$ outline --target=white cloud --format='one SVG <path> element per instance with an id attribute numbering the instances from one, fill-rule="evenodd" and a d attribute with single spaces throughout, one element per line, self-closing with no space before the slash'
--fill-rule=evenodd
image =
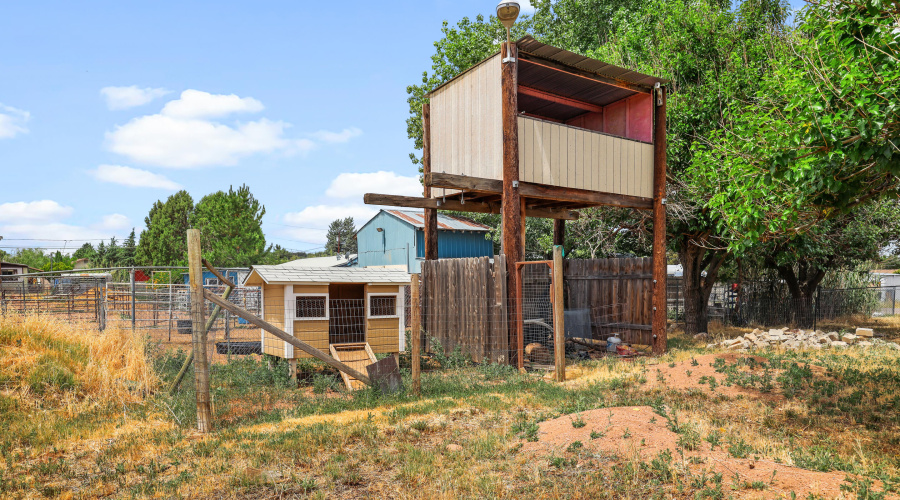
<path id="1" fill-rule="evenodd" d="M 8 138 L 12 138 L 19 134 L 23 134 L 28 132 L 26 124 L 30 119 L 30 113 L 22 110 L 0 104 L 0 139 Z"/>
<path id="2" fill-rule="evenodd" d="M 99 225 L 95 226 L 99 229 L 114 231 L 128 229 L 131 227 L 130 220 L 127 216 L 116 213 L 103 216 Z"/>
<path id="3" fill-rule="evenodd" d="M 308 153 L 322 143 L 335 143 L 346 142 L 362 133 L 359 129 L 351 128 L 338 132 L 321 131 L 310 134 L 312 138 L 289 138 L 284 134 L 291 125 L 285 122 L 261 118 L 256 121 L 224 123 L 221 119 L 236 113 L 255 113 L 264 110 L 262 103 L 255 99 L 233 95 L 216 95 L 196 90 L 185 90 L 178 99 L 166 103 L 160 113 L 138 117 L 106 134 L 107 145 L 110 150 L 143 164 L 177 168 L 192 168 L 217 165 L 234 166 L 243 158 L 255 154 L 280 153 L 285 154 Z"/>
<path id="4" fill-rule="evenodd" d="M 340 132 L 334 132 L 323 130 L 317 131 L 311 135 L 322 142 L 331 143 L 343 143 L 347 142 L 351 139 L 359 136 L 363 133 L 361 130 L 355 127 L 351 127 L 343 130 Z"/>
<path id="5" fill-rule="evenodd" d="M 380 171 L 371 173 L 342 173 L 336 177 L 326 191 L 326 195 L 335 198 L 361 198 L 366 193 L 386 193 L 409 196 L 421 196 L 423 192 L 423 187 L 417 176 L 402 176 L 390 171 Z"/>
<path id="6" fill-rule="evenodd" d="M 50 223 L 70 216 L 73 212 L 72 207 L 63 206 L 52 200 L 41 200 L 30 202 L 13 202 L 0 204 L 0 222 L 5 223 L 19 224 L 28 223 Z"/>
<path id="7" fill-rule="evenodd" d="M 526 14 L 530 15 L 534 13 L 536 9 L 532 5 L 529 0 L 519 0 L 520 8 L 520 14 Z"/>
<path id="8" fill-rule="evenodd" d="M 234 94 L 226 95 L 219 95 L 191 89 L 183 91 L 179 99 L 168 102 L 164 107 L 161 114 L 175 118 L 215 118 L 227 116 L 233 113 L 244 112 L 254 113 L 262 111 L 264 107 L 260 101 L 250 97 L 242 98 Z"/>
<path id="9" fill-rule="evenodd" d="M 113 236 L 121 237 L 123 230 L 130 229 L 130 220 L 122 214 L 112 214 L 104 216 L 99 222 L 88 226 L 68 224 L 63 221 L 75 212 L 71 207 L 63 206 L 51 199 L 31 202 L 14 202 L 0 205 L 0 232 L 4 237 L 4 244 L 13 246 L 46 248 L 54 251 L 58 249 L 66 253 L 71 253 L 87 241 L 97 245 L 99 239 L 107 239 Z"/>
<path id="10" fill-rule="evenodd" d="M 378 208 L 358 203 L 348 204 L 324 204 L 306 207 L 302 211 L 285 214 L 283 218 L 285 225 L 298 227 L 281 227 L 278 233 L 286 238 L 313 243 L 324 243 L 326 239 L 327 229 L 314 229 L 318 228 L 327 228 L 332 221 L 339 218 L 353 217 L 358 227 L 367 221 L 378 212 Z"/>
<path id="11" fill-rule="evenodd" d="M 100 94 L 106 98 L 107 107 L 111 110 L 122 110 L 144 105 L 158 98 L 170 93 L 171 92 L 163 88 L 141 88 L 133 84 L 132 86 L 122 87 L 111 86 L 102 88 Z"/>
<path id="12" fill-rule="evenodd" d="M 94 177 L 98 180 L 115 184 L 132 187 L 138 187 L 157 188 L 171 190 L 177 190 L 181 188 L 179 184 L 162 175 L 153 173 L 149 171 L 125 166 L 113 165 L 100 165 L 98 168 L 89 172 Z"/>

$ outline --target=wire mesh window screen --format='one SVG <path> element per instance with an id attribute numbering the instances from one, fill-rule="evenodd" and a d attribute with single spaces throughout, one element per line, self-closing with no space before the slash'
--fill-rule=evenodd
<path id="1" fill-rule="evenodd" d="M 524 355 L 523 360 L 534 365 L 554 365 L 554 341 L 553 308 L 551 299 L 553 282 L 552 277 L 552 264 L 543 261 L 520 263 L 520 298 L 519 327 L 523 340 Z"/>
<path id="2" fill-rule="evenodd" d="M 396 295 L 372 295 L 369 297 L 370 305 L 370 317 L 393 317 L 397 316 L 397 299 Z"/>
<path id="3" fill-rule="evenodd" d="M 323 295 L 318 295 L 314 296 L 297 296 L 295 300 L 295 317 L 305 319 L 324 319 L 328 317 L 327 301 L 327 297 Z"/>

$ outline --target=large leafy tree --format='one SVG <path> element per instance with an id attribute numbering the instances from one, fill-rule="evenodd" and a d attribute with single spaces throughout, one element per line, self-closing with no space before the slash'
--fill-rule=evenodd
<path id="1" fill-rule="evenodd" d="M 80 248 L 73 253 L 72 257 L 76 260 L 84 258 L 91 260 L 96 258 L 96 251 L 90 242 L 85 242 Z"/>
<path id="2" fill-rule="evenodd" d="M 336 219 L 330 223 L 326 236 L 326 251 L 329 255 L 357 253 L 357 244 L 355 223 L 353 217 L 347 217 L 342 219 Z"/>
<path id="3" fill-rule="evenodd" d="M 231 186 L 228 191 L 219 191 L 203 197 L 197 204 L 190 218 L 193 227 L 201 231 L 202 245 L 204 257 L 216 266 L 231 267 L 243 267 L 259 263 L 264 256 L 266 248 L 265 239 L 261 226 L 265 208 L 252 194 L 248 186 L 243 185 L 235 191 Z"/>
<path id="4" fill-rule="evenodd" d="M 896 4 L 877 0 L 839 0 L 811 4 L 802 12 L 799 30 L 790 39 L 790 50 L 776 55 L 780 63 L 764 74 L 758 92 L 747 101 L 730 103 L 723 129 L 709 133 L 709 144 L 699 149 L 694 174 L 715 193 L 707 206 L 718 213 L 722 231 L 728 233 L 732 248 L 748 247 L 760 239 L 780 239 L 799 232 L 817 232 L 823 220 L 839 220 L 865 202 L 885 196 L 896 197 L 900 186 L 900 39 L 897 35 L 900 17 Z"/>
<path id="5" fill-rule="evenodd" d="M 187 231 L 190 227 L 190 217 L 194 207 L 193 199 L 187 191 L 182 190 L 166 198 L 166 202 L 158 201 L 152 206 L 148 215 L 144 220 L 145 228 L 141 233 L 135 254 L 135 262 L 139 265 L 158 265 L 162 266 L 179 265 L 186 263 L 186 237 Z"/>

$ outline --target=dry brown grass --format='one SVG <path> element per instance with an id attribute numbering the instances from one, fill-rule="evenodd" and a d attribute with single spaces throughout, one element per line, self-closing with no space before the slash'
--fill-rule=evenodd
<path id="1" fill-rule="evenodd" d="M 147 358 L 145 338 L 128 330 L 113 327 L 101 333 L 90 323 L 67 322 L 47 316 L 33 315 L 24 316 L 8 315 L 0 318 L 0 374 L 7 391 L 17 391 L 25 400 L 36 397 L 36 393 L 48 388 L 49 392 L 64 392 L 76 399 L 97 402 L 136 402 L 152 391 L 158 381 Z M 58 391 L 51 387 L 37 387 L 41 383 L 39 370 L 43 366 L 51 366 L 56 369 L 70 372 L 75 386 Z"/>

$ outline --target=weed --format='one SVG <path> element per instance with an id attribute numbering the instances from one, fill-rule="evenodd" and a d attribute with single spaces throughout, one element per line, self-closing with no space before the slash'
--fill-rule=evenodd
<path id="1" fill-rule="evenodd" d="M 582 428 L 586 426 L 586 423 L 580 415 L 570 421 L 573 428 Z"/>
<path id="2" fill-rule="evenodd" d="M 570 452 L 575 452 L 583 448 L 583 443 L 580 441 L 574 441 L 567 447 L 567 451 Z"/>

